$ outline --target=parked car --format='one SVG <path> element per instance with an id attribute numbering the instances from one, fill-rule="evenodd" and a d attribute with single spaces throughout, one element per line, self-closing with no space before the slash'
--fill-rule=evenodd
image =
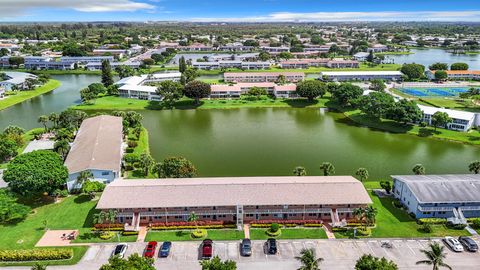
<path id="1" fill-rule="evenodd" d="M 477 252 L 478 250 L 478 246 L 476 242 L 471 238 L 466 236 L 462 236 L 458 238 L 458 240 L 468 251 L 473 252 Z"/>
<path id="2" fill-rule="evenodd" d="M 273 255 L 277 253 L 277 244 L 275 239 L 273 238 L 269 238 L 266 243 L 267 249 L 267 253 Z"/>
<path id="3" fill-rule="evenodd" d="M 213 241 L 210 239 L 204 239 L 201 245 L 201 252 L 202 250 L 201 258 L 207 260 L 212 258 L 213 252 Z"/>
<path id="4" fill-rule="evenodd" d="M 112 257 L 117 256 L 121 258 L 124 258 L 126 251 L 128 247 L 128 245 L 124 243 L 121 243 L 117 245 L 116 246 L 112 253 Z"/>
<path id="5" fill-rule="evenodd" d="M 155 255 L 155 251 L 157 246 L 157 242 L 155 241 L 149 241 L 147 245 L 144 252 L 144 257 L 146 257 L 153 258 Z"/>
<path id="6" fill-rule="evenodd" d="M 172 243 L 168 241 L 167 242 L 163 242 L 160 248 L 159 253 L 158 252 L 159 257 L 163 257 L 164 258 L 169 256 L 167 255 L 169 255 Z"/>
<path id="7" fill-rule="evenodd" d="M 456 239 L 448 236 L 443 239 L 446 245 L 450 247 L 453 251 L 457 252 L 461 252 L 464 251 L 462 244 Z"/>
<path id="8" fill-rule="evenodd" d="M 249 239 L 243 239 L 240 245 L 240 250 L 241 256 L 251 256 L 252 252 L 251 240 Z"/>

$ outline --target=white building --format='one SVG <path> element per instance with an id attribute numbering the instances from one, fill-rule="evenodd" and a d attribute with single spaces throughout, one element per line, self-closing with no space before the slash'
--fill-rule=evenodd
<path id="1" fill-rule="evenodd" d="M 62 57 L 61 56 L 60 61 L 66 62 L 86 64 L 90 62 L 101 62 L 105 60 L 112 62 L 114 61 L 114 57 L 112 56 L 79 56 L 77 57 Z"/>
<path id="2" fill-rule="evenodd" d="M 275 83 L 271 82 L 257 82 L 253 83 L 239 83 L 227 85 L 228 84 L 219 84 L 211 86 L 211 91 L 210 98 L 238 98 L 243 94 L 247 94 L 249 90 L 255 87 L 263 89 L 269 94 L 281 98 L 291 98 L 297 96 L 296 91 L 296 85 L 294 84 L 279 85 Z"/>
<path id="3" fill-rule="evenodd" d="M 437 112 L 442 112 L 447 113 L 452 120 L 452 122 L 448 123 L 445 128 L 453 130 L 461 131 L 465 132 L 475 126 L 478 126 L 480 121 L 480 114 L 477 114 L 469 112 L 449 109 L 437 108 L 428 106 L 418 105 L 418 106 L 423 113 L 422 121 L 428 123 L 426 124 L 432 125 L 432 116 Z"/>
<path id="4" fill-rule="evenodd" d="M 124 78 L 114 83 L 119 86 L 119 95 L 120 97 L 140 99 L 144 100 L 161 101 L 162 97 L 156 94 L 157 87 L 147 85 L 145 84 L 159 82 L 169 80 L 175 81 L 179 81 L 181 76 L 181 72 L 172 72 L 170 73 L 161 73 L 151 74 L 147 75 L 135 76 Z"/>
<path id="5" fill-rule="evenodd" d="M 365 52 L 359 52 L 353 55 L 353 59 L 357 60 L 358 61 L 366 61 L 368 56 L 369 56 L 369 53 Z"/>
<path id="6" fill-rule="evenodd" d="M 34 75 L 29 73 L 19 72 L 2 72 L 6 75 L 7 79 L 3 81 L 0 81 L 0 87 L 4 90 L 3 92 L 15 89 L 20 90 L 24 90 L 26 86 L 26 80 L 29 79 L 35 79 L 38 77 Z"/>
<path id="7" fill-rule="evenodd" d="M 126 61 L 124 62 L 110 62 L 110 65 L 112 69 L 114 69 L 119 66 L 127 66 L 132 68 L 133 69 L 137 69 L 141 66 L 140 62 L 132 61 Z M 91 71 L 97 70 L 101 70 L 102 68 L 102 62 L 89 62 L 84 66 L 89 70 L 93 70 Z"/>
<path id="8" fill-rule="evenodd" d="M 402 79 L 403 74 L 399 71 L 346 71 L 342 72 L 320 72 L 320 78 L 331 81 L 368 81 L 376 79 L 381 79 L 387 81 L 398 81 Z"/>

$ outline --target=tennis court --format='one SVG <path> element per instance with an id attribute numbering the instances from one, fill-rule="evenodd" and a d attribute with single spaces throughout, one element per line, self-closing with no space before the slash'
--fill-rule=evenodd
<path id="1" fill-rule="evenodd" d="M 460 93 L 467 92 L 469 88 L 465 87 L 466 88 L 451 87 L 453 88 L 430 88 L 411 87 L 407 88 L 404 88 L 398 89 L 405 94 L 418 97 L 454 97 L 459 95 Z"/>

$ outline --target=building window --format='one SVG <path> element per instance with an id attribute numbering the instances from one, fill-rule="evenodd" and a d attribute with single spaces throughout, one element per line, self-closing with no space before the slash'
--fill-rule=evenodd
<path id="1" fill-rule="evenodd" d="M 102 176 L 106 176 L 109 175 L 109 172 L 102 172 Z"/>

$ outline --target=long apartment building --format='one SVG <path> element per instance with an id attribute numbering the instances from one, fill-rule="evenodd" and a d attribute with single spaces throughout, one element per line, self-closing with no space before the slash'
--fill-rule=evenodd
<path id="1" fill-rule="evenodd" d="M 376 79 L 381 79 L 387 81 L 398 81 L 402 79 L 403 74 L 399 71 L 344 71 L 332 72 L 320 72 L 320 78 L 331 81 L 368 81 Z"/>
<path id="2" fill-rule="evenodd" d="M 359 62 L 352 60 L 332 60 L 325 58 L 318 58 L 314 59 L 299 59 L 280 62 L 280 66 L 285 69 L 291 69 L 300 68 L 305 69 L 309 67 L 318 67 L 341 68 L 359 68 Z"/>
<path id="3" fill-rule="evenodd" d="M 447 114 L 452 120 L 450 123 L 446 124 L 445 128 L 453 130 L 465 132 L 476 126 L 480 126 L 480 114 L 464 111 L 448 109 L 439 108 L 421 105 L 417 105 L 423 113 L 422 121 L 432 126 L 432 116 L 437 112 L 443 112 Z"/>
<path id="4" fill-rule="evenodd" d="M 480 80 L 480 71 L 466 70 L 448 70 L 446 72 L 449 80 Z M 435 79 L 435 71 L 426 70 L 426 76 L 430 79 Z"/>
<path id="5" fill-rule="evenodd" d="M 116 221 L 136 230 L 142 225 L 157 222 L 164 222 L 187 221 L 189 216 L 193 211 L 202 222 L 214 220 L 234 222 L 240 227 L 245 223 L 252 223 L 263 220 L 320 220 L 331 223 L 335 226 L 342 224 L 353 217 L 352 213 L 355 208 L 364 207 L 372 203 L 371 199 L 361 182 L 350 176 L 309 176 L 301 177 L 289 176 L 287 177 L 234 177 L 212 178 L 160 179 L 136 180 L 117 180 L 107 186 L 101 196 L 96 208 L 102 211 L 114 210 L 118 211 Z"/>
<path id="6" fill-rule="evenodd" d="M 212 70 L 226 68 L 236 68 L 248 70 L 259 69 L 267 69 L 271 67 L 272 63 L 270 62 L 258 62 L 238 61 L 218 61 L 214 62 L 194 62 L 192 63 L 192 67 L 205 70 Z"/>
<path id="7" fill-rule="evenodd" d="M 226 84 L 221 84 L 211 85 L 211 91 L 210 98 L 238 98 L 243 94 L 247 94 L 249 90 L 255 87 L 267 90 L 268 95 L 269 94 L 279 98 L 290 98 L 297 97 L 295 84 L 289 84 L 281 85 L 271 82 L 262 82 L 258 83 L 240 83 L 228 85 Z"/>
<path id="8" fill-rule="evenodd" d="M 224 72 L 224 81 L 227 82 L 277 82 L 282 75 L 287 82 L 297 82 L 305 80 L 305 73 L 301 72 Z"/>

